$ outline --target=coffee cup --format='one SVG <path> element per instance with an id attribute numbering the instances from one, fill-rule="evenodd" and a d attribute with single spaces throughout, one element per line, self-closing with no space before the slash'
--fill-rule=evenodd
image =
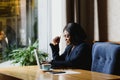
<path id="1" fill-rule="evenodd" d="M 42 70 L 49 71 L 51 68 L 51 64 L 43 64 L 41 65 L 42 69 Z"/>

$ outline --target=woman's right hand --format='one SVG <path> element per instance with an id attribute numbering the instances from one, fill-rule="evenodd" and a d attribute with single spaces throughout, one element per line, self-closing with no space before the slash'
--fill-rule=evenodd
<path id="1" fill-rule="evenodd" d="M 60 40 L 60 36 L 56 36 L 52 41 L 52 44 L 55 45 L 59 44 Z"/>

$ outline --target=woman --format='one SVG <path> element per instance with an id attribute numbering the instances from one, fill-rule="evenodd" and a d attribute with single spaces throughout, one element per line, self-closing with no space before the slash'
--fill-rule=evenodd
<path id="1" fill-rule="evenodd" d="M 52 43 L 50 43 L 50 44 L 52 51 L 53 60 L 50 62 L 52 66 L 52 68 L 74 68 L 85 69 L 90 70 L 91 66 L 91 52 L 89 44 L 88 45 L 85 41 L 86 39 L 86 35 L 84 31 L 80 25 L 76 23 L 68 23 L 64 29 L 63 30 L 64 35 L 67 46 L 65 49 L 64 53 L 61 55 L 59 55 L 59 47 L 60 37 L 57 37 L 53 39 Z"/>

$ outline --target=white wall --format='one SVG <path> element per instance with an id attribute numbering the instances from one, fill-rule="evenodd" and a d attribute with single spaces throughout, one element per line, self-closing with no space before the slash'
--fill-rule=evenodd
<path id="1" fill-rule="evenodd" d="M 108 0 L 108 31 L 109 37 L 108 35 L 109 40 L 114 41 L 120 41 L 120 0 Z"/>
<path id="2" fill-rule="evenodd" d="M 94 14 L 94 27 L 95 25 L 94 30 L 94 39 L 95 41 L 99 41 L 99 36 L 98 23 L 98 12 L 97 8 L 98 10 L 97 4 L 97 0 L 94 0 L 94 9 L 95 7 Z"/>
<path id="3" fill-rule="evenodd" d="M 51 9 L 49 4 L 51 3 L 47 3 L 50 1 L 48 0 L 38 0 L 38 31 L 39 45 L 39 49 L 47 52 L 48 50 L 48 41 L 50 37 L 49 35 L 48 37 L 48 33 L 51 34 L 50 30 L 48 29 L 51 28 L 50 20 L 50 16 L 47 14 L 51 14 L 50 13 L 49 9 Z"/>
<path id="4" fill-rule="evenodd" d="M 62 30 L 65 24 L 65 20 L 66 22 L 65 17 L 66 17 L 65 14 L 65 0 L 38 0 L 38 33 L 39 37 L 38 35 L 39 39 L 39 49 L 45 51 L 49 53 L 51 59 L 51 48 L 50 50 L 49 44 L 54 37 L 58 35 L 60 36 L 62 34 Z M 61 46 L 63 46 L 62 43 Z M 64 5 L 64 9 L 63 7 Z"/>
<path id="5" fill-rule="evenodd" d="M 61 37 L 60 44 L 60 54 L 62 54 L 64 50 L 65 46 L 65 44 L 63 36 L 63 29 L 66 24 L 66 8 L 65 4 L 66 6 L 66 1 L 64 0 L 51 0 L 52 4 L 51 2 L 51 11 L 52 9 L 51 13 L 52 17 L 51 18 L 52 20 L 51 21 L 52 25 L 51 23 L 52 28 L 51 26 L 52 35 L 52 39 L 56 36 L 60 36 Z"/>
<path id="6" fill-rule="evenodd" d="M 120 41 L 120 0 L 108 0 L 107 3 L 107 13 L 108 17 L 107 15 L 108 19 L 107 18 L 108 22 L 108 29 L 107 27 L 108 31 L 108 41 L 113 41 L 117 42 Z M 98 15 L 97 4 L 97 0 L 93 0 L 95 1 L 95 13 L 94 11 L 95 17 L 94 15 L 95 21 L 95 30 L 94 34 L 95 38 L 95 41 L 98 41 L 99 40 L 99 36 L 98 33 L 99 35 L 98 28 L 98 17 L 97 13 Z"/>

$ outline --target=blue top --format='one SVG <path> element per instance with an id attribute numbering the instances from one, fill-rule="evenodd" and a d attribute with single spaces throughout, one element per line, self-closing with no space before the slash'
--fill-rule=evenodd
<path id="1" fill-rule="evenodd" d="M 86 44 L 88 43 L 83 42 L 78 45 L 76 46 L 75 47 L 71 52 L 72 46 L 73 45 L 68 45 L 65 49 L 64 53 L 61 55 L 59 55 L 59 45 L 55 45 L 55 46 L 51 44 L 50 44 L 52 51 L 53 60 L 51 62 L 53 68 L 74 68 L 85 69 L 90 70 L 91 68 L 91 59 L 92 61 L 91 56 L 91 50 L 90 45 Z"/>

